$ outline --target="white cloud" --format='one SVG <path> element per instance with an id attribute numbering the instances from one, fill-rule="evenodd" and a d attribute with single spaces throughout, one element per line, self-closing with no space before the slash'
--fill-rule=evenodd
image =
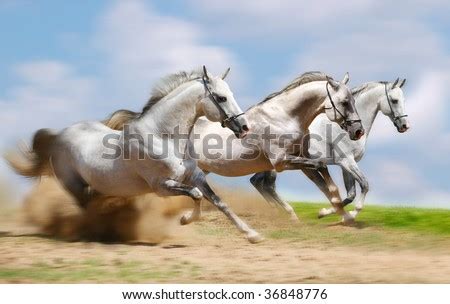
<path id="1" fill-rule="evenodd" d="M 233 72 L 230 78 L 236 80 L 238 66 L 235 59 L 231 53 L 222 47 L 208 45 L 204 42 L 206 34 L 203 29 L 192 23 L 168 16 L 159 15 L 149 4 L 136 0 L 130 1 L 118 1 L 104 13 L 100 19 L 97 31 L 93 39 L 96 46 L 105 57 L 105 76 L 109 78 L 112 83 L 111 89 L 118 88 L 122 97 L 128 96 L 144 102 L 149 93 L 150 85 L 163 75 L 181 70 L 187 70 L 198 67 L 204 64 L 214 73 L 218 74 L 231 65 Z"/>
<path id="2" fill-rule="evenodd" d="M 370 27 L 378 28 L 378 20 L 399 20 L 400 25 L 402 21 L 418 19 L 432 15 L 434 19 L 440 18 L 444 21 L 447 16 L 446 12 L 450 6 L 450 2 L 443 0 L 417 0 L 409 1 L 407 5 L 401 1 L 396 2 L 388 1 L 362 0 L 338 1 L 330 0 L 318 1 L 296 0 L 285 0 L 275 1 L 271 0 L 249 1 L 231 0 L 227 1 L 215 0 L 194 0 L 189 2 L 194 14 L 210 27 L 212 32 L 230 39 L 239 40 L 243 38 L 255 38 L 259 40 L 252 42 L 263 44 L 278 43 L 296 45 L 310 38 L 331 36 L 337 33 L 345 34 L 359 28 Z M 395 28 L 391 28 L 390 32 L 395 32 Z"/>
<path id="3" fill-rule="evenodd" d="M 417 171 L 413 162 L 409 162 L 402 160 L 393 160 L 379 159 L 376 165 L 371 168 L 369 177 L 371 188 L 367 201 L 379 203 L 391 203 L 417 206 L 418 205 L 429 207 L 448 207 L 450 200 L 450 194 L 446 189 L 441 189 L 428 180 L 421 173 Z M 386 200 L 388 196 L 390 200 Z"/>
<path id="4" fill-rule="evenodd" d="M 421 178 L 418 173 L 409 166 L 401 161 L 386 160 L 384 161 L 380 161 L 376 169 L 379 173 L 378 175 L 383 179 L 384 191 L 400 192 L 408 192 L 412 188 L 417 187 L 417 185 L 423 184 L 423 180 Z"/>
<path id="5" fill-rule="evenodd" d="M 72 122 L 92 116 L 89 103 L 95 101 L 95 80 L 89 77 L 80 76 L 67 64 L 56 61 L 38 61 L 23 64 L 16 66 L 14 71 L 18 78 L 18 84 L 8 90 L 5 96 L 0 98 L 1 111 L 0 112 L 0 119 L 7 127 L 3 129 L 0 147 L 17 139 L 29 135 L 34 131 L 43 127 L 50 127 L 59 128 Z"/>
<path id="6" fill-rule="evenodd" d="M 271 0 L 251 1 L 242 1 L 238 0 L 220 1 L 198 0 L 190 2 L 194 10 L 200 12 L 201 16 L 217 35 L 225 35 L 229 38 L 241 39 L 244 35 L 252 38 L 261 37 L 272 40 L 289 37 L 294 40 L 302 38 L 298 36 L 290 36 L 294 33 L 305 35 L 314 34 L 321 31 L 327 26 L 324 23 L 351 19 L 354 15 L 368 10 L 378 2 L 372 0 L 352 1 L 335 1 L 331 0 L 321 1 L 305 1 L 291 0 L 275 1 Z"/>
<path id="7" fill-rule="evenodd" d="M 441 68 L 443 63 L 450 64 L 449 58 L 445 51 L 442 38 L 432 30 L 419 22 L 406 20 L 402 21 L 378 20 L 377 25 L 369 28 L 361 27 L 345 32 L 335 33 L 311 43 L 299 54 L 294 72 L 309 70 L 320 70 L 339 75 L 349 71 L 352 79 L 350 83 L 354 84 L 374 80 L 392 80 L 399 76 L 407 77 L 411 81 L 412 76 L 419 76 L 423 72 L 435 68 Z"/>

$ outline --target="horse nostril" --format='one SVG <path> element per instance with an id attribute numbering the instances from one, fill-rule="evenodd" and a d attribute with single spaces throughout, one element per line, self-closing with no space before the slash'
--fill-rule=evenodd
<path id="1" fill-rule="evenodd" d="M 355 134 L 357 138 L 359 138 L 364 134 L 362 130 L 361 131 L 360 129 L 356 131 Z"/>
<path id="2" fill-rule="evenodd" d="M 249 129 L 247 125 L 243 125 L 242 128 L 242 130 L 247 132 L 248 130 L 249 132 Z"/>
<path id="3" fill-rule="evenodd" d="M 406 129 L 404 130 L 408 129 L 407 125 L 405 124 L 404 124 L 402 125 L 402 129 Z"/>

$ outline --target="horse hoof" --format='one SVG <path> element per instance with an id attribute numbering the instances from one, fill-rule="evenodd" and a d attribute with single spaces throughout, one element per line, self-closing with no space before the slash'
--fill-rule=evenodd
<path id="1" fill-rule="evenodd" d="M 290 221 L 294 224 L 296 224 L 300 223 L 300 219 L 295 215 L 293 215 L 290 217 Z"/>
<path id="2" fill-rule="evenodd" d="M 185 225 L 190 224 L 189 217 L 188 215 L 183 215 L 180 219 L 180 223 L 181 225 Z"/>
<path id="3" fill-rule="evenodd" d="M 191 195 L 193 199 L 197 200 L 201 200 L 203 197 L 203 193 L 196 187 L 194 187 L 194 188 L 190 190 Z"/>
<path id="4" fill-rule="evenodd" d="M 326 208 L 322 208 L 319 212 L 318 215 L 318 219 L 320 219 L 326 216 L 327 214 L 327 210 Z"/>
<path id="5" fill-rule="evenodd" d="M 358 211 L 354 210 L 352 211 L 349 212 L 349 213 L 353 220 L 355 220 L 356 216 L 358 215 Z"/>
<path id="6" fill-rule="evenodd" d="M 253 244 L 259 243 L 263 241 L 264 241 L 264 237 L 262 237 L 259 233 L 255 232 L 252 232 L 247 235 L 247 237 L 248 241 Z"/>
<path id="7" fill-rule="evenodd" d="M 343 216 L 341 221 L 344 225 L 349 226 L 353 225 L 354 223 L 354 217 L 353 217 L 349 214 L 347 214 Z"/>

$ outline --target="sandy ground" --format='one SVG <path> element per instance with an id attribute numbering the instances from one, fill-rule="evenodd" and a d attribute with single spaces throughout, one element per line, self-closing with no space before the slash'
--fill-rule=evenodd
<path id="1" fill-rule="evenodd" d="M 261 244 L 250 244 L 227 220 L 224 215 L 213 209 L 207 207 L 201 221 L 187 226 L 177 224 L 182 213 L 192 206 L 192 202 L 181 199 L 160 199 L 149 197 L 130 203 L 119 201 L 101 201 L 91 204 L 87 211 L 83 211 L 50 179 L 44 179 L 29 194 L 20 210 L 10 210 L 0 207 L 0 283 L 32 283 L 111 282 L 214 283 L 450 283 L 450 240 L 416 235 L 406 232 L 396 232 L 377 227 L 350 227 L 326 224 L 317 220 L 295 224 L 290 223 L 285 216 L 268 205 L 258 196 L 247 194 L 237 189 L 220 193 L 241 217 L 267 238 Z"/>
<path id="2" fill-rule="evenodd" d="M 135 279 L 90 277 L 74 279 L 75 281 L 98 282 L 116 282 L 129 281 L 133 282 L 224 283 L 450 283 L 450 254 L 442 250 L 422 250 L 414 251 L 410 249 L 392 250 L 385 248 L 376 249 L 357 246 L 344 246 L 333 244 L 316 244 L 309 240 L 304 241 L 268 238 L 265 242 L 255 245 L 250 244 L 229 225 L 217 211 L 206 212 L 202 221 L 185 227 L 177 227 L 172 232 L 173 236 L 158 245 L 139 244 L 109 244 L 94 242 L 70 242 L 48 238 L 40 235 L 33 235 L 29 227 L 18 225 L 17 216 L 9 216 L 9 221 L 2 220 L 0 240 L 0 269 L 25 269 L 37 263 L 45 263 L 54 267 L 59 263 L 68 267 L 77 261 L 100 260 L 100 269 L 113 269 L 122 263 L 135 261 L 142 265 L 142 272 L 158 270 L 160 274 L 148 277 L 139 276 Z M 37 282 L 39 278 L 13 278 L 2 278 L 1 282 Z M 249 216 L 244 217 L 255 226 L 264 226 L 260 219 Z M 354 229 L 348 227 L 328 228 L 329 229 Z M 266 225 L 263 231 L 267 232 L 271 229 Z"/>

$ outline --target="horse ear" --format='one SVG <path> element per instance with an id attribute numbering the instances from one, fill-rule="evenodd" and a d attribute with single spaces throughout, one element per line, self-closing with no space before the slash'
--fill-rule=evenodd
<path id="1" fill-rule="evenodd" d="M 406 81 L 406 79 L 403 79 L 398 86 L 400 88 L 401 88 L 405 85 Z"/>
<path id="2" fill-rule="evenodd" d="M 392 85 L 392 88 L 395 88 L 397 85 L 399 81 L 399 79 L 398 77 Z"/>
<path id="3" fill-rule="evenodd" d="M 209 81 L 209 78 L 207 70 L 205 65 L 203 65 L 203 74 L 205 75 L 203 75 L 205 79 L 205 80 Z"/>
<path id="4" fill-rule="evenodd" d="M 225 78 L 226 78 L 230 70 L 230 67 L 228 67 L 226 71 L 223 73 L 221 77 L 223 81 Z"/>
<path id="5" fill-rule="evenodd" d="M 326 77 L 328 84 L 330 84 L 334 89 L 338 89 L 339 85 L 339 83 L 337 82 L 332 78 L 327 75 Z"/>
<path id="6" fill-rule="evenodd" d="M 349 74 L 347 71 L 346 74 L 344 76 L 343 81 L 342 79 L 341 83 L 346 84 L 349 82 Z"/>

